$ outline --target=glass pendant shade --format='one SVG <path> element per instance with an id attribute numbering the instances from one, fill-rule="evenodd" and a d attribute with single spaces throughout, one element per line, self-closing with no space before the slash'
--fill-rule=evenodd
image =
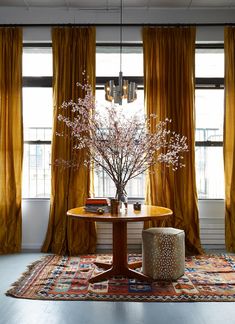
<path id="1" fill-rule="evenodd" d="M 128 80 L 123 80 L 123 75 L 121 71 L 119 73 L 119 80 L 118 85 L 115 85 L 114 80 L 110 80 L 106 82 L 105 89 L 105 99 L 108 101 L 113 102 L 116 104 L 122 105 L 122 99 L 126 99 L 128 103 L 130 103 L 134 101 L 137 97 L 137 86 L 135 82 L 130 82 L 129 84 Z"/>

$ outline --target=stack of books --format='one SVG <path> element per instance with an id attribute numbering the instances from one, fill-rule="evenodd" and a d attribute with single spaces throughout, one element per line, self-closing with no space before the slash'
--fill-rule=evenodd
<path id="1" fill-rule="evenodd" d="M 110 200 L 107 198 L 87 198 L 86 200 L 85 207 L 85 211 L 90 212 L 97 212 L 97 210 L 101 208 L 105 213 L 108 212 L 110 212 Z"/>

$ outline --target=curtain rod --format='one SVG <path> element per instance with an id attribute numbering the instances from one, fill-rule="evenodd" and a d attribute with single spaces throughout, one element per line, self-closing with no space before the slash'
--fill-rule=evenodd
<path id="1" fill-rule="evenodd" d="M 80 24 L 75 23 L 71 23 L 59 24 L 61 23 L 55 24 L 0 24 L 0 27 L 51 27 L 55 26 L 60 27 L 70 26 L 74 27 L 78 26 L 83 27 L 89 27 L 94 26 L 94 27 L 98 26 L 103 27 L 121 27 L 119 26 L 128 27 L 140 27 L 147 26 L 151 27 L 158 26 L 235 26 L 235 22 L 233 23 L 229 23 L 223 22 L 225 23 L 160 23 L 123 23 L 122 25 L 119 23 L 78 23 Z"/>
<path id="2" fill-rule="evenodd" d="M 201 49 L 222 49 L 224 48 L 224 44 L 222 43 L 217 42 L 213 43 L 196 43 L 196 48 Z M 48 42 L 40 42 L 23 42 L 23 45 L 25 48 L 30 47 L 43 47 L 47 48 L 52 46 L 52 42 L 50 41 Z M 97 42 L 96 45 L 96 47 L 119 47 L 120 45 L 121 44 L 116 42 L 112 43 L 106 43 L 102 42 L 102 43 Z M 135 43 L 130 43 L 126 42 L 128 43 L 123 43 L 123 47 L 129 47 L 138 48 L 143 46 L 142 43 L 137 42 Z"/>

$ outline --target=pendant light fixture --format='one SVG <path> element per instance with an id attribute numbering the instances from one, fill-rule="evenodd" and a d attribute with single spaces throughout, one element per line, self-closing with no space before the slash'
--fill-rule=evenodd
<path id="1" fill-rule="evenodd" d="M 114 80 L 110 80 L 106 82 L 105 87 L 105 99 L 108 101 L 113 102 L 116 104 L 122 105 L 123 99 L 126 99 L 128 103 L 130 103 L 134 101 L 137 97 L 137 86 L 135 82 L 130 82 L 129 84 L 128 80 L 123 79 L 122 64 L 122 43 L 123 31 L 122 27 L 123 21 L 123 0 L 120 0 L 120 69 L 118 81 L 118 85 L 115 85 Z"/>

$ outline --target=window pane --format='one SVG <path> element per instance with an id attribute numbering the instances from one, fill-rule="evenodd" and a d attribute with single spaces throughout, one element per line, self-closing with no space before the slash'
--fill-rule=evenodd
<path id="1" fill-rule="evenodd" d="M 220 199 L 224 198 L 224 179 L 223 156 L 223 147 L 196 147 L 196 172 L 198 196 L 201 199 Z"/>
<path id="2" fill-rule="evenodd" d="M 223 142 L 223 127 L 224 105 L 224 91 L 221 89 L 214 89 L 206 90 L 196 90 L 196 141 L 210 141 Z M 199 199 L 223 199 L 224 197 L 223 149 L 222 146 L 218 147 L 212 146 L 214 147 L 196 147 L 196 172 L 198 195 Z"/>
<path id="3" fill-rule="evenodd" d="M 103 171 L 99 173 L 95 172 L 95 196 L 100 197 L 104 196 L 107 197 L 114 197 L 116 192 L 115 186 L 112 180 Z M 126 187 L 127 195 L 128 198 L 132 197 L 139 198 L 143 198 L 145 194 L 145 174 L 143 174 L 129 181 Z M 132 103 L 123 103 L 122 108 L 127 116 L 134 113 L 138 112 L 144 116 L 144 90 L 137 90 L 137 99 Z M 101 110 L 110 105 L 110 103 L 105 100 L 105 95 L 104 90 L 96 90 L 97 109 Z"/>
<path id="4" fill-rule="evenodd" d="M 23 76 L 52 76 L 52 49 L 50 48 L 27 48 L 25 47 L 23 51 Z"/>
<path id="5" fill-rule="evenodd" d="M 23 109 L 24 131 L 24 141 L 51 141 L 52 133 L 52 88 L 23 88 Z M 45 144 L 25 143 L 24 148 L 23 175 L 23 198 L 44 198 L 50 196 L 50 182 L 51 172 L 50 168 L 51 154 L 51 144 Z"/>
<path id="6" fill-rule="evenodd" d="M 51 145 L 41 144 L 42 145 L 26 144 L 24 146 L 24 153 L 23 176 L 23 198 L 45 198 L 50 196 L 50 187 L 51 187 L 50 183 L 51 179 L 50 180 L 51 174 L 50 166 L 51 156 Z"/>
<path id="7" fill-rule="evenodd" d="M 99 173 L 95 173 L 94 180 L 95 192 L 95 196 L 100 197 L 115 197 L 116 191 L 115 186 L 112 180 L 107 175 L 105 172 Z M 141 174 L 128 182 L 126 187 L 127 197 L 130 198 L 143 198 L 145 195 L 145 174 Z"/>
<path id="8" fill-rule="evenodd" d="M 196 50 L 195 63 L 195 73 L 196 77 L 224 77 L 224 50 L 222 49 L 198 49 Z"/>
<path id="9" fill-rule="evenodd" d="M 111 47 L 103 48 L 97 47 L 96 60 L 96 76 L 118 76 L 120 69 L 120 47 Z M 121 59 L 122 71 L 124 76 L 143 76 L 143 56 L 142 47 L 123 47 L 122 52 Z"/>
<path id="10" fill-rule="evenodd" d="M 53 112 L 52 97 L 52 88 L 23 88 L 23 111 L 24 133 L 24 140 L 51 140 L 52 116 Z"/>
<path id="11" fill-rule="evenodd" d="M 195 94 L 196 94 L 195 100 L 196 108 L 196 141 L 223 141 L 223 118 L 224 114 L 223 109 L 224 111 L 224 92 L 222 89 L 218 90 L 213 89 L 207 90 L 201 89 L 203 90 L 196 90 Z"/>

